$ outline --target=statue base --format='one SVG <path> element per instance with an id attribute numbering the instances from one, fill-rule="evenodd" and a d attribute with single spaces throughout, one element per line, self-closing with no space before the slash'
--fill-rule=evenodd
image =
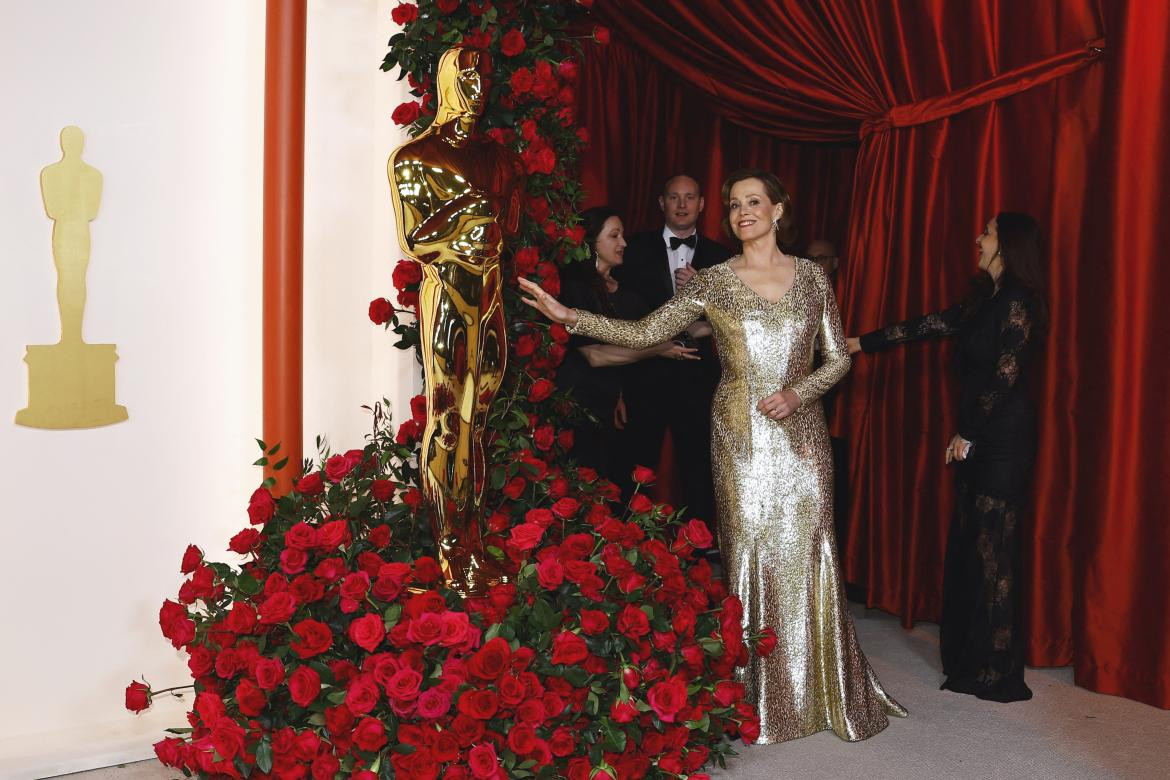
<path id="1" fill-rule="evenodd" d="M 15 422 L 20 425 L 43 429 L 82 429 L 113 424 L 128 419 L 128 409 L 115 403 L 115 364 L 118 358 L 115 344 L 89 344 L 81 342 L 65 343 L 50 345 L 28 345 L 25 359 L 29 373 L 29 406 L 17 412 Z"/>

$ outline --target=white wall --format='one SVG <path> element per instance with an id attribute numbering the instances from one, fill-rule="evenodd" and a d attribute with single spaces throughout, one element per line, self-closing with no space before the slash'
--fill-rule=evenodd
<path id="1" fill-rule="evenodd" d="M 261 194 L 264 15 L 260 0 L 207 2 L 0 0 L 0 84 L 5 118 L 0 135 L 0 484 L 5 498 L 0 563 L 0 778 L 39 777 L 147 757 L 165 725 L 181 725 L 185 703 L 164 700 L 137 718 L 122 708 L 122 689 L 141 674 L 157 687 L 189 680 L 183 658 L 158 634 L 157 609 L 180 585 L 179 558 L 189 541 L 225 561 L 227 538 L 246 524 L 245 501 L 261 476 L 250 465 L 261 428 L 260 351 Z M 390 34 L 389 3 L 354 0 L 316 0 L 310 3 L 306 205 L 306 452 L 316 432 L 328 433 L 336 448 L 357 446 L 369 424 L 359 405 L 387 394 L 401 405 L 417 383 L 409 363 L 365 317 L 368 299 L 389 292 L 395 245 L 384 177 L 385 159 L 396 140 L 389 118 L 399 84 L 376 68 Z M 55 341 L 57 328 L 50 230 L 40 202 L 38 171 L 59 158 L 58 133 L 65 124 L 80 125 L 87 137 L 84 159 L 105 174 L 100 216 L 93 224 L 85 330 L 87 341 L 118 344 L 118 401 L 129 408 L 128 422 L 88 431 L 38 431 L 14 425 L 13 414 L 27 403 L 24 346 Z"/>

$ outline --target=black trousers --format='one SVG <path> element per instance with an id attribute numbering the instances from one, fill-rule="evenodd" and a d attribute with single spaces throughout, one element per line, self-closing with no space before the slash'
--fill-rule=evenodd
<path id="1" fill-rule="evenodd" d="M 701 518 L 715 534 L 716 525 L 711 457 L 711 403 L 717 381 L 709 367 L 693 365 L 672 365 L 670 361 L 655 360 L 665 366 L 653 366 L 654 370 L 645 372 L 641 381 L 624 391 L 629 420 L 626 427 L 624 454 L 630 465 L 643 465 L 657 470 L 664 437 L 667 430 L 671 431 L 676 482 L 680 489 L 681 504 L 687 507 L 689 516 Z"/>

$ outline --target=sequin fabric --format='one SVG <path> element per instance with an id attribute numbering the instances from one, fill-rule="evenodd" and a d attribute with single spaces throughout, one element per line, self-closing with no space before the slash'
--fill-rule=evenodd
<path id="1" fill-rule="evenodd" d="M 778 633 L 778 647 L 769 658 L 754 658 L 740 673 L 761 716 L 760 744 L 786 741 L 827 729 L 850 741 L 868 738 L 886 727 L 889 715 L 906 716 L 906 711 L 884 691 L 860 648 L 840 580 L 833 529 L 832 455 L 820 396 L 847 373 L 850 363 L 834 295 L 825 274 L 813 262 L 799 258 L 793 285 L 776 303 L 758 296 L 726 263 L 699 271 L 678 295 L 639 321 L 620 321 L 581 311 L 573 332 L 638 350 L 670 338 L 704 314 L 713 327 L 723 374 L 712 407 L 712 454 L 720 544 L 731 591 L 744 602 L 746 627 L 753 633 L 769 625 Z M 793 389 L 803 401 L 800 407 L 784 420 L 774 422 L 756 409 L 757 401 L 783 387 Z M 814 350 L 821 344 L 823 364 L 813 371 Z"/>

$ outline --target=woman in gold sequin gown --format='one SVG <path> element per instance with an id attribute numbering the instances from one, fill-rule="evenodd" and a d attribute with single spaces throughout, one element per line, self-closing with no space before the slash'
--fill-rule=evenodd
<path id="1" fill-rule="evenodd" d="M 843 740 L 864 740 L 886 727 L 889 715 L 904 716 L 907 712 L 883 690 L 860 648 L 841 585 L 833 531 L 831 451 L 820 396 L 847 373 L 850 363 L 833 292 L 823 272 L 811 261 L 784 256 L 778 245 L 791 224 L 789 197 L 775 177 L 763 171 L 744 171 L 730 177 L 723 190 L 732 230 L 744 244 L 744 254 L 700 272 L 671 300 L 639 321 L 624 321 L 566 308 L 533 283 L 521 280 L 528 302 L 575 333 L 635 349 L 662 342 L 704 315 L 713 327 L 723 372 L 712 407 L 712 453 L 720 544 L 731 591 L 743 601 L 747 628 L 753 632 L 772 625 L 780 638 L 776 651 L 768 658 L 753 658 L 742 676 L 761 714 L 760 743 L 782 742 L 831 728 Z M 820 341 L 824 363 L 813 371 L 813 352 Z"/>

